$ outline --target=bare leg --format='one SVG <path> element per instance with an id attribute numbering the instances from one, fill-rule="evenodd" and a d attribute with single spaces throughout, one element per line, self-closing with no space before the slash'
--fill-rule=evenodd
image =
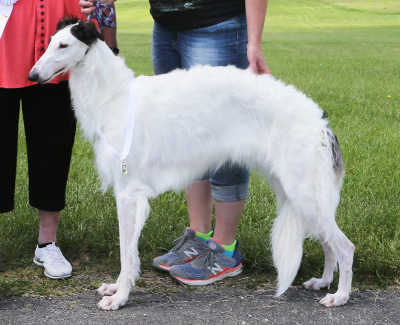
<path id="1" fill-rule="evenodd" d="M 237 230 L 242 213 L 244 209 L 245 204 L 245 200 L 236 201 L 232 202 L 224 202 L 215 200 L 216 221 L 214 233 L 213 238 L 221 244 L 229 246 L 235 241 Z"/>
<path id="2" fill-rule="evenodd" d="M 57 242 L 57 234 L 58 222 L 60 218 L 60 211 L 52 212 L 53 211 L 38 210 L 39 216 L 40 225 L 39 230 L 38 243 L 41 244 L 52 242 Z"/>
<path id="3" fill-rule="evenodd" d="M 209 180 L 202 180 L 191 185 L 185 190 L 187 201 L 190 224 L 190 227 L 203 233 L 207 233 L 211 231 L 212 213 L 213 202 L 211 188 Z M 245 200 L 230 202 L 224 202 L 215 200 L 216 223 L 213 237 L 220 243 L 226 245 L 231 245 L 235 240 L 237 228 L 245 205 Z"/>
<path id="4" fill-rule="evenodd" d="M 205 234 L 211 232 L 212 213 L 213 205 L 213 201 L 211 193 L 211 186 L 209 180 L 202 180 L 194 183 L 186 188 L 185 191 L 187 203 L 190 225 L 191 228 Z"/>

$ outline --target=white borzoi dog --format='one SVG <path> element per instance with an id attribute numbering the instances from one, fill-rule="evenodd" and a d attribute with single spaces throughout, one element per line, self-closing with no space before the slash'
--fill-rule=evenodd
<path id="1" fill-rule="evenodd" d="M 70 87 L 76 115 L 87 138 L 93 139 L 98 170 L 104 187 L 112 186 L 116 197 L 120 236 L 121 272 L 115 284 L 102 284 L 98 291 L 103 297 L 98 306 L 103 309 L 115 310 L 126 303 L 140 271 L 138 240 L 150 209 L 148 201 L 168 190 L 182 189 L 205 174 L 229 161 L 244 165 L 256 171 L 268 180 L 276 194 L 278 216 L 274 223 L 271 237 L 274 263 L 278 272 L 277 296 L 283 294 L 293 282 L 301 263 L 303 240 L 308 236 L 319 238 L 325 253 L 325 266 L 322 278 L 310 280 L 304 283 L 306 288 L 317 290 L 330 285 L 338 260 L 340 269 L 338 289 L 335 294 L 328 294 L 320 302 L 327 307 L 343 305 L 348 301 L 351 287 L 354 246 L 336 225 L 335 216 L 344 175 L 344 166 L 336 138 L 330 129 L 321 109 L 311 100 L 292 86 L 288 86 L 268 75 L 258 75 L 232 67 L 196 67 L 188 71 L 178 70 L 165 75 L 133 78 L 133 72 L 125 66 L 124 60 L 111 52 L 92 23 L 85 22 L 73 23 L 65 21 L 58 24 L 58 32 L 53 36 L 46 52 L 29 73 L 30 80 L 46 83 L 59 74 L 70 70 Z M 129 114 L 130 79 L 135 80 L 137 90 L 133 137 L 126 136 L 125 128 Z M 110 147 L 122 153 L 124 144 L 132 142 L 125 161 L 129 174 L 121 173 L 121 161 L 110 153 Z"/>

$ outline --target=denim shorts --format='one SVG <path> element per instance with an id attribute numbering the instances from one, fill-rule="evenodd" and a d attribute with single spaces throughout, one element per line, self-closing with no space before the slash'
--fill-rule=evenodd
<path id="1" fill-rule="evenodd" d="M 156 22 L 154 24 L 152 54 L 154 73 L 157 75 L 167 73 L 177 69 L 188 69 L 195 65 L 227 66 L 232 65 L 242 69 L 248 68 L 249 64 L 247 57 L 247 45 L 248 41 L 246 17 L 243 14 L 221 23 L 208 27 L 184 31 L 170 31 L 164 28 Z M 237 165 L 227 162 L 224 166 L 204 177 L 204 179 L 209 178 L 211 183 L 213 198 L 219 201 L 229 202 L 247 199 L 249 194 L 249 170 Z"/>

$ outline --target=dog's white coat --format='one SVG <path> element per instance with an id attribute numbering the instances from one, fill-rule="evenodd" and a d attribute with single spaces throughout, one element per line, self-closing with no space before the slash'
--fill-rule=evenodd
<path id="1" fill-rule="evenodd" d="M 43 83 L 49 81 L 56 72 L 70 70 L 70 87 L 76 115 L 87 138 L 93 140 L 98 170 L 104 187 L 112 186 L 116 197 L 120 232 L 121 272 L 116 284 L 103 284 L 98 290 L 103 296 L 98 308 L 115 310 L 127 302 L 130 290 L 139 276 L 140 266 L 138 251 L 138 240 L 150 209 L 148 201 L 168 190 L 182 189 L 201 176 L 209 169 L 214 169 L 229 160 L 246 165 L 268 179 L 276 194 L 278 216 L 274 223 L 272 234 L 273 259 L 278 272 L 277 296 L 283 294 L 293 282 L 301 263 L 303 239 L 309 235 L 317 237 L 321 242 L 326 256 L 323 276 L 319 280 L 314 278 L 304 284 L 306 288 L 318 290 L 331 284 L 337 261 L 340 267 L 339 285 L 336 294 L 329 294 L 319 302 L 326 306 L 338 306 L 347 303 L 351 291 L 352 265 L 354 246 L 339 229 L 335 221 L 335 212 L 338 205 L 344 173 L 341 157 L 334 168 L 334 137 L 317 104 L 293 87 L 288 86 L 268 75 L 260 75 L 230 67 L 196 67 L 188 71 L 177 71 L 164 75 L 152 77 L 137 76 L 138 89 L 135 128 L 130 153 L 126 160 L 129 170 L 129 175 L 121 175 L 121 161 L 113 157 L 97 139 L 99 133 L 118 151 L 122 150 L 126 121 L 128 115 L 129 81 L 133 73 L 120 58 L 113 55 L 104 42 L 97 40 L 85 55 L 88 46 L 74 37 L 68 26 L 54 35 L 48 49 L 32 70 Z M 60 49 L 60 43 L 69 45 Z"/>

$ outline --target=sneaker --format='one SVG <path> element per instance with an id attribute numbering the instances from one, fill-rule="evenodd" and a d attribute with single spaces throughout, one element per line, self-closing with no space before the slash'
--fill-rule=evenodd
<path id="1" fill-rule="evenodd" d="M 223 246 L 212 238 L 210 238 L 207 249 L 198 257 L 189 263 L 182 265 L 171 267 L 169 272 L 172 277 L 182 283 L 193 286 L 210 284 L 227 277 L 235 276 L 241 273 L 242 271 L 241 255 L 238 249 L 239 245 L 239 241 L 237 241 L 236 247 L 232 258 L 225 255 Z"/>
<path id="2" fill-rule="evenodd" d="M 37 265 L 44 267 L 44 274 L 48 277 L 52 279 L 61 279 L 70 277 L 72 273 L 72 267 L 70 263 L 65 259 L 57 244 L 53 242 L 54 243 L 47 244 L 45 247 L 41 248 L 38 245 L 35 251 L 35 256 L 33 262 Z"/>
<path id="3" fill-rule="evenodd" d="M 162 256 L 156 257 L 153 261 L 152 265 L 156 268 L 162 271 L 169 271 L 172 266 L 177 265 L 181 265 L 187 263 L 191 261 L 203 252 L 208 246 L 206 242 L 200 238 L 196 236 L 196 232 L 192 229 L 190 227 L 186 228 L 184 236 L 178 238 L 173 242 L 177 244 L 166 254 Z"/>

